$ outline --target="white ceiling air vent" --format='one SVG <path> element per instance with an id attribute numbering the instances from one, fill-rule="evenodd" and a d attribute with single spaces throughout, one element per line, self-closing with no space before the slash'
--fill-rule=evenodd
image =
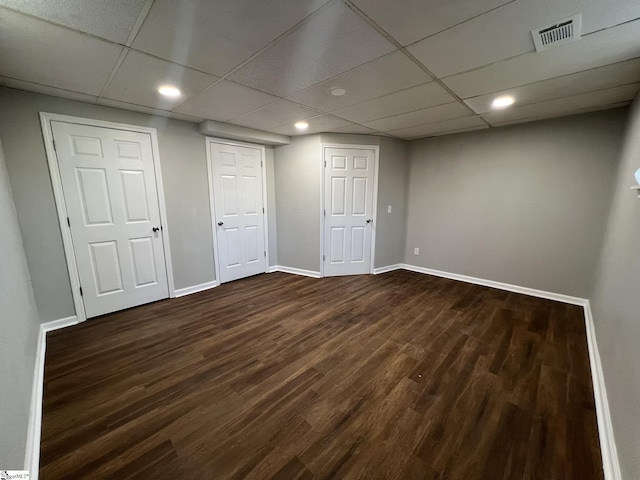
<path id="1" fill-rule="evenodd" d="M 531 31 L 536 50 L 539 52 L 558 46 L 575 41 L 580 39 L 581 33 L 581 13 L 568 18 L 564 19 L 549 25 L 547 25 Z"/>

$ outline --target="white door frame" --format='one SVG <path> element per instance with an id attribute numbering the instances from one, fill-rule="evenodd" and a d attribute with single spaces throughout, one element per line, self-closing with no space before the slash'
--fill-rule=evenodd
<path id="1" fill-rule="evenodd" d="M 211 218 L 211 225 L 213 240 L 216 282 L 220 285 L 220 267 L 218 241 L 216 225 L 216 218 L 213 183 L 213 169 L 211 153 L 211 144 L 215 143 L 220 144 L 252 148 L 257 149 L 261 151 L 263 165 L 262 170 L 262 186 L 263 192 L 262 197 L 264 211 L 263 215 L 264 229 L 264 246 L 266 254 L 265 261 L 265 274 L 269 269 L 269 255 L 268 232 L 268 212 L 267 197 L 266 148 L 264 145 L 249 143 L 207 136 L 206 142 L 207 167 L 209 187 L 209 194 Z"/>
<path id="2" fill-rule="evenodd" d="M 51 121 L 57 121 L 87 126 L 107 128 L 141 133 L 150 134 L 161 223 L 162 227 L 161 232 L 163 243 L 169 294 L 170 299 L 175 297 L 175 290 L 170 250 L 168 227 L 157 137 L 157 132 L 155 128 L 146 127 L 50 113 L 40 112 L 40 117 L 45 147 L 58 217 L 72 290 L 72 294 L 78 322 L 86 321 L 86 315 L 83 298 L 80 294 L 80 282 L 71 232 L 67 224 L 68 216 L 57 157 L 55 150 L 51 125 Z"/>
<path id="3" fill-rule="evenodd" d="M 325 228 L 325 217 L 324 213 L 325 205 L 325 169 L 324 165 L 326 150 L 330 148 L 357 149 L 373 150 L 374 154 L 374 176 L 373 207 L 373 222 L 371 232 L 371 254 L 369 270 L 370 275 L 374 271 L 375 249 L 375 243 L 377 224 L 377 207 L 378 185 L 379 157 L 380 146 L 376 145 L 329 144 L 327 143 L 322 143 L 321 168 L 321 175 L 322 179 L 321 183 L 320 202 L 320 254 L 319 258 L 320 262 L 320 277 L 324 277 L 324 261 L 323 257 L 325 254 L 324 248 Z"/>

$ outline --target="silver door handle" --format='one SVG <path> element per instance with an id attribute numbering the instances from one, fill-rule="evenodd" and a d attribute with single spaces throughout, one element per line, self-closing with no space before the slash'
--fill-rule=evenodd
<path id="1" fill-rule="evenodd" d="M 367 219 L 366 222 L 368 224 L 372 223 L 373 221 L 373 219 Z"/>
<path id="2" fill-rule="evenodd" d="M 221 221 L 217 222 L 218 227 L 219 226 L 221 226 L 225 223 Z"/>
<path id="3" fill-rule="evenodd" d="M 153 232 L 157 232 L 161 229 L 158 227 L 153 227 L 152 230 Z"/>

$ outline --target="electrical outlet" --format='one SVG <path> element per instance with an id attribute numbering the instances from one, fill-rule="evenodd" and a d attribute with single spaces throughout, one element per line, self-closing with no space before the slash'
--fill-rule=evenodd
<path id="1" fill-rule="evenodd" d="M 414 255 L 419 255 L 419 249 L 420 248 L 416 247 L 414 249 Z"/>
<path id="2" fill-rule="evenodd" d="M 388 205 L 387 213 L 392 213 L 392 206 L 390 205 Z"/>

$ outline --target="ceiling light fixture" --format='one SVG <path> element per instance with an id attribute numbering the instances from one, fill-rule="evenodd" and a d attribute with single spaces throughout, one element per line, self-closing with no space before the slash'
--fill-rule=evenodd
<path id="1" fill-rule="evenodd" d="M 305 130 L 307 129 L 309 125 L 308 123 L 303 121 L 298 121 L 300 122 L 297 122 L 293 125 L 299 130 Z"/>
<path id="2" fill-rule="evenodd" d="M 502 96 L 494 99 L 492 103 L 492 108 L 496 109 L 500 109 L 508 107 L 512 105 L 515 101 L 515 99 L 511 96 Z"/>
<path id="3" fill-rule="evenodd" d="M 158 91 L 161 95 L 169 97 L 178 97 L 182 94 L 181 93 L 179 89 L 173 86 L 169 85 L 165 85 L 158 88 Z"/>
<path id="4" fill-rule="evenodd" d="M 346 94 L 346 90 L 342 88 L 335 88 L 330 91 L 331 95 L 338 97 Z"/>

